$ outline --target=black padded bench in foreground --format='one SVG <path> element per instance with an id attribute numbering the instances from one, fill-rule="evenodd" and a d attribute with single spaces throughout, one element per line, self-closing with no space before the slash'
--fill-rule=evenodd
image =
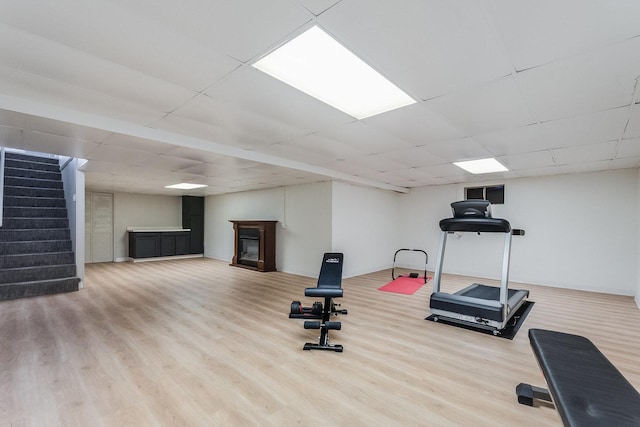
<path id="1" fill-rule="evenodd" d="M 519 403 L 533 406 L 535 399 L 553 402 L 565 426 L 589 427 L 594 426 L 613 426 L 617 427 L 640 426 L 640 394 L 623 376 L 618 370 L 598 349 L 590 340 L 581 336 L 540 329 L 529 329 L 530 343 L 550 390 L 548 390 L 521 383 L 516 388 Z"/>
<path id="2" fill-rule="evenodd" d="M 303 307 L 299 301 L 292 302 L 289 318 L 306 319 L 315 319 L 319 321 L 304 321 L 304 329 L 320 329 L 321 333 L 318 343 L 305 343 L 303 350 L 328 350 L 338 352 L 343 352 L 343 346 L 338 344 L 329 344 L 329 330 L 341 330 L 341 322 L 331 321 L 331 315 L 348 314 L 347 310 L 337 309 L 341 305 L 334 302 L 334 298 L 339 298 L 343 296 L 343 291 L 341 287 L 344 255 L 340 253 L 324 253 L 316 288 L 305 288 L 305 296 L 312 297 L 324 298 L 324 302 L 315 302 L 312 307 Z"/>

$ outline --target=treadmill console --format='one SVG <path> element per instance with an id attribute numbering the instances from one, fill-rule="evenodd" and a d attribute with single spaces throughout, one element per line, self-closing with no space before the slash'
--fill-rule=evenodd
<path id="1" fill-rule="evenodd" d="M 451 206 L 454 218 L 491 218 L 491 206 L 490 202 L 486 200 L 475 199 L 473 200 L 469 200 L 459 201 L 451 203 Z"/>

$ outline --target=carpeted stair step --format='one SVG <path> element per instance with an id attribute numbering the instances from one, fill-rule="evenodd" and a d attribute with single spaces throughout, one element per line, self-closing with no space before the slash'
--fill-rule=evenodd
<path id="1" fill-rule="evenodd" d="M 7 152 L 5 159 L 4 199 L 3 226 L 0 230 L 0 300 L 3 300 L 75 291 L 79 289 L 80 278 L 76 277 L 75 255 L 72 250 L 67 209 L 58 159 Z"/>
<path id="2" fill-rule="evenodd" d="M 5 153 L 5 160 L 16 160 L 37 163 L 49 164 L 58 165 L 60 161 L 56 158 L 43 157 L 39 156 L 17 153 L 9 151 Z"/>
<path id="3" fill-rule="evenodd" d="M 40 188 L 20 186 L 9 186 L 5 181 L 4 193 L 5 197 L 8 196 L 36 197 L 53 198 L 64 198 L 64 192 L 62 188 L 55 189 L 49 188 Z"/>
<path id="4" fill-rule="evenodd" d="M 43 229 L 8 229 L 0 228 L 0 242 L 30 241 L 43 240 L 66 240 L 70 239 L 70 230 L 65 228 Z"/>
<path id="5" fill-rule="evenodd" d="M 3 229 L 16 229 L 55 228 L 69 228 L 69 223 L 67 218 L 21 218 L 5 217 L 3 220 Z"/>
<path id="6" fill-rule="evenodd" d="M 4 213 L 5 217 L 10 218 L 67 218 L 67 211 L 66 207 L 62 208 L 53 207 L 32 207 L 30 208 L 9 206 L 4 208 Z"/>
<path id="7" fill-rule="evenodd" d="M 57 207 L 62 208 L 66 207 L 66 203 L 64 198 L 35 197 L 19 196 L 4 196 L 4 207 L 26 207 L 24 208 L 33 207 Z"/>
<path id="8" fill-rule="evenodd" d="M 63 189 L 63 184 L 61 180 L 43 179 L 31 178 L 17 177 L 5 176 L 4 180 L 5 182 L 5 186 L 11 186 L 26 187 L 37 188 L 58 189 Z"/>
<path id="9" fill-rule="evenodd" d="M 27 282 L 46 280 L 53 279 L 58 279 L 75 276 L 76 272 L 75 264 L 69 265 L 38 266 L 15 268 L 9 268 L 0 270 L 0 284 Z"/>
<path id="10" fill-rule="evenodd" d="M 30 161 L 26 160 L 14 159 L 7 157 L 5 159 L 5 167 L 9 168 L 28 169 L 32 169 L 44 171 L 55 172 L 59 172 L 60 167 L 58 162 L 54 163 L 47 163 Z"/>
<path id="11" fill-rule="evenodd" d="M 74 253 L 70 251 L 64 252 L 35 253 L 25 254 L 0 255 L 0 269 L 7 268 L 14 268 L 40 266 L 53 265 L 58 265 L 71 264 L 75 262 L 75 258 Z"/>
<path id="12" fill-rule="evenodd" d="M 80 278 L 76 277 L 68 277 L 68 278 L 44 280 L 42 281 L 15 283 L 0 284 L 0 300 L 4 300 L 54 294 L 58 293 L 78 291 Z"/>
<path id="13" fill-rule="evenodd" d="M 5 180 L 7 177 L 26 178 L 38 179 L 49 180 L 59 180 L 61 175 L 60 172 L 44 171 L 36 169 L 16 168 L 5 167 Z"/>
<path id="14" fill-rule="evenodd" d="M 58 252 L 68 251 L 72 250 L 71 240 L 52 240 L 50 241 L 31 241 L 9 242 L 0 242 L 0 253 L 5 254 L 24 254 L 35 253 Z"/>

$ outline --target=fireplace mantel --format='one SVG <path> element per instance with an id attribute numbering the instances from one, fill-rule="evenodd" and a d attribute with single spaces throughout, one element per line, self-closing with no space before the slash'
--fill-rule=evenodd
<path id="1" fill-rule="evenodd" d="M 275 228 L 276 220 L 229 220 L 233 223 L 234 235 L 234 253 L 231 265 L 233 266 L 251 269 L 262 272 L 276 271 L 275 256 L 275 250 L 276 232 Z"/>

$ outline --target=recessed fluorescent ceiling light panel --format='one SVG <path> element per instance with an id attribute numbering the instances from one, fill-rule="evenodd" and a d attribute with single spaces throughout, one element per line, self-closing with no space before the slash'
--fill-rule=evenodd
<path id="1" fill-rule="evenodd" d="M 254 67 L 356 118 L 361 119 L 415 103 L 416 101 L 401 90 L 318 27 L 315 26 L 278 48 L 253 64 Z"/>
<path id="2" fill-rule="evenodd" d="M 477 160 L 458 162 L 454 162 L 454 166 L 455 165 L 473 174 L 479 174 L 497 172 L 503 172 L 509 170 L 494 158 L 486 158 Z"/>
<path id="3" fill-rule="evenodd" d="M 180 189 L 187 190 L 205 187 L 207 187 L 207 185 L 199 184 L 179 183 L 181 184 L 177 184 L 165 186 L 165 188 L 176 189 Z"/>

